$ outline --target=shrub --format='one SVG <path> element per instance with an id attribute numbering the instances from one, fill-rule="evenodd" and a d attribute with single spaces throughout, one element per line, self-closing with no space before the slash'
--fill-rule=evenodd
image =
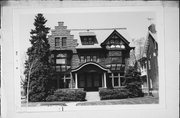
<path id="1" fill-rule="evenodd" d="M 58 101 L 58 98 L 54 95 L 49 95 L 46 99 L 46 101 L 50 102 L 53 101 Z"/>
<path id="2" fill-rule="evenodd" d="M 54 94 L 55 95 L 51 95 L 46 98 L 47 101 L 85 101 L 86 93 L 83 89 L 59 89 L 55 91 Z"/>
<path id="3" fill-rule="evenodd" d="M 110 99 L 121 99 L 128 98 L 128 93 L 129 93 L 127 89 L 121 88 L 115 88 L 111 89 L 107 88 L 101 88 L 99 91 L 100 98 L 101 100 Z"/>
<path id="4" fill-rule="evenodd" d="M 129 95 L 127 95 L 131 98 L 138 97 L 143 97 L 144 95 L 143 91 L 142 93 L 141 84 L 139 82 L 135 82 L 133 83 L 129 83 L 126 85 L 126 89 L 130 90 L 129 91 Z"/>

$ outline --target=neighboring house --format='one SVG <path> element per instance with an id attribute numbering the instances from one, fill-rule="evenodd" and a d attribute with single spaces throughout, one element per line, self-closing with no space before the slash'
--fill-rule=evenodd
<path id="1" fill-rule="evenodd" d="M 141 72 L 141 76 L 144 81 L 143 87 L 145 92 L 150 93 L 152 90 L 153 92 L 157 91 L 158 93 L 159 85 L 158 68 L 158 45 L 156 35 L 155 25 L 153 24 L 148 27 L 148 33 L 147 38 L 145 43 L 144 52 L 142 58 L 138 60 L 140 62 Z"/>
<path id="2" fill-rule="evenodd" d="M 108 33 L 102 34 L 103 31 L 96 31 L 92 32 L 88 31 L 74 33 L 74 35 L 71 35 L 70 30 L 67 29 L 67 26 L 64 26 L 63 22 L 58 22 L 58 26 L 55 26 L 55 31 L 54 29 L 49 37 L 50 48 L 52 53 L 51 57 L 51 61 L 57 73 L 55 82 L 57 83 L 57 88 L 83 88 L 87 91 L 96 90 L 100 87 L 105 87 L 103 88 L 112 87 L 119 87 L 123 85 L 124 77 L 125 65 L 129 57 L 130 50 L 135 48 L 129 46 L 130 42 L 123 37 L 117 30 L 112 31 L 112 30 Z"/>

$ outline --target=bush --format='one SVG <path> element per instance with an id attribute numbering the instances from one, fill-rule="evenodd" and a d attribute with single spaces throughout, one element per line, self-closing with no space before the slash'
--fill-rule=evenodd
<path id="1" fill-rule="evenodd" d="M 133 83 L 129 83 L 126 85 L 126 89 L 130 90 L 129 91 L 129 95 L 127 95 L 131 98 L 138 97 L 143 97 L 144 95 L 144 93 L 142 91 L 141 84 L 139 82 L 135 82 Z"/>
<path id="2" fill-rule="evenodd" d="M 46 99 L 46 101 L 50 102 L 54 101 L 58 101 L 58 98 L 54 95 L 49 95 Z"/>
<path id="3" fill-rule="evenodd" d="M 130 92 L 126 89 L 122 88 L 115 88 L 111 89 L 107 88 L 101 88 L 99 91 L 100 98 L 101 100 L 110 99 L 121 99 L 128 98 L 128 94 Z"/>
<path id="4" fill-rule="evenodd" d="M 85 101 L 86 93 L 83 89 L 59 89 L 55 91 L 54 94 L 55 95 L 51 95 L 46 98 L 47 101 Z"/>

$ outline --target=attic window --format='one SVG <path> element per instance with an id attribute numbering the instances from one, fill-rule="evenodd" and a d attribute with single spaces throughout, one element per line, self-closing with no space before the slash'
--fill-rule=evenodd
<path id="1" fill-rule="evenodd" d="M 82 36 L 80 37 L 81 39 L 82 45 L 95 45 L 93 44 L 97 43 L 95 36 Z"/>

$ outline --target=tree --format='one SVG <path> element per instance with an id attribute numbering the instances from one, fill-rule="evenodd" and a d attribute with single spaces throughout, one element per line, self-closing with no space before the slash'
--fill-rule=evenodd
<path id="1" fill-rule="evenodd" d="M 45 24 L 47 21 L 42 14 L 38 13 L 36 17 L 35 15 L 34 23 L 35 29 L 32 29 L 30 33 L 31 37 L 31 39 L 29 40 L 31 44 L 31 48 L 30 46 L 27 51 L 28 58 L 25 63 L 25 71 L 24 73 L 26 77 L 26 79 L 24 83 L 24 88 L 26 92 L 27 97 L 26 95 L 28 101 L 44 101 L 47 96 L 48 92 L 50 88 L 48 82 L 50 82 L 51 76 L 51 67 L 49 62 L 50 50 L 50 46 L 48 42 L 47 35 L 49 33 L 49 29 L 51 28 L 46 27 Z"/>
<path id="2" fill-rule="evenodd" d="M 140 76 L 140 72 L 138 72 L 136 68 L 131 66 L 129 66 L 125 74 L 125 83 L 126 87 L 129 91 L 129 97 L 143 97 L 144 95 L 142 91 L 142 86 L 141 88 L 142 82 L 142 80 Z"/>

